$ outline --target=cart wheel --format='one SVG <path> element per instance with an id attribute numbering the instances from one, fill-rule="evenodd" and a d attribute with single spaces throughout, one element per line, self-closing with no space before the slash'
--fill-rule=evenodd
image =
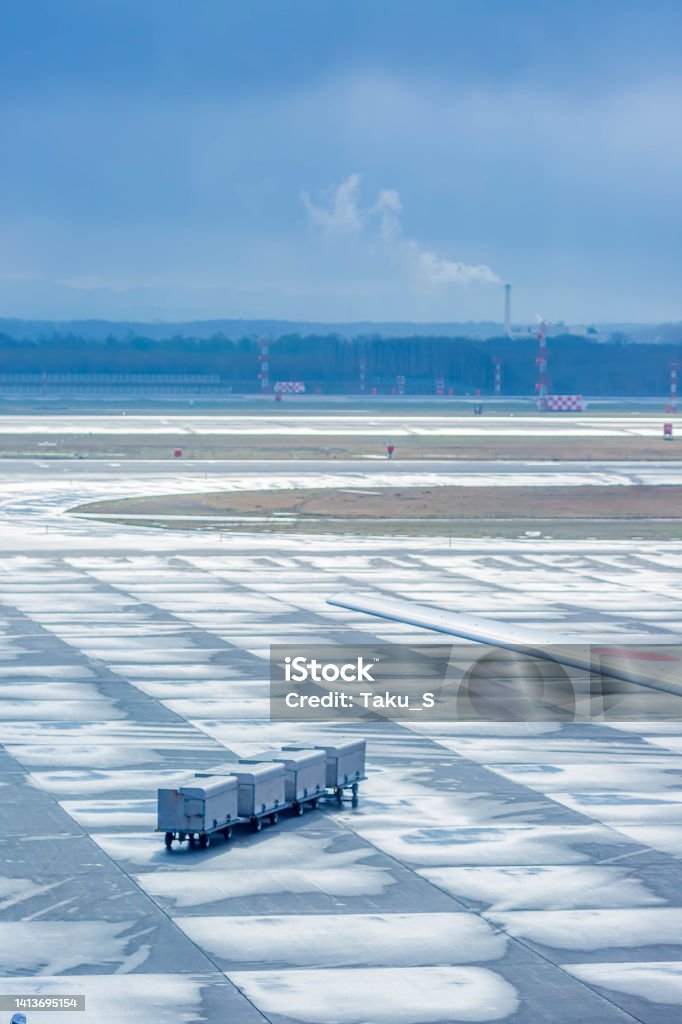
<path id="1" fill-rule="evenodd" d="M 304 807 L 302 803 L 296 802 L 294 806 L 295 814 L 298 816 L 302 816 L 304 812 Z"/>
<path id="2" fill-rule="evenodd" d="M 173 832 L 166 832 L 164 837 L 165 845 L 166 849 L 170 850 L 173 842 L 174 836 Z"/>
<path id="3" fill-rule="evenodd" d="M 222 830 L 222 834 L 225 840 L 228 841 L 231 839 L 232 835 L 232 827 L 228 827 Z"/>
<path id="4" fill-rule="evenodd" d="M 195 849 L 197 844 L 195 835 L 191 834 L 188 839 L 188 844 L 191 849 Z"/>
<path id="5" fill-rule="evenodd" d="M 318 805 L 318 800 L 319 799 L 315 798 L 310 801 L 311 810 L 312 809 L 316 809 Z"/>
<path id="6" fill-rule="evenodd" d="M 271 814 L 270 814 L 269 818 L 271 825 L 273 825 L 277 824 L 278 820 L 278 814 L 279 813 L 275 812 Z"/>
<path id="7" fill-rule="evenodd" d="M 209 836 L 205 833 L 201 833 L 199 839 L 199 845 L 201 849 L 205 849 L 209 846 L 210 840 Z"/>
<path id="8" fill-rule="evenodd" d="M 359 803 L 359 800 L 357 796 L 358 795 L 354 795 L 351 801 L 351 805 L 353 808 L 357 808 Z"/>
<path id="9" fill-rule="evenodd" d="M 342 804 L 343 796 L 343 789 L 340 787 L 336 787 L 336 791 L 335 792 L 337 802 L 340 806 Z"/>
<path id="10" fill-rule="evenodd" d="M 252 827 L 255 832 L 260 832 L 263 826 L 261 818 L 254 817 L 252 820 Z"/>

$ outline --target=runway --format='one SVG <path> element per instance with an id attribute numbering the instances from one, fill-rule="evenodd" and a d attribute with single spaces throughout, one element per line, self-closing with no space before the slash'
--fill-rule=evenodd
<path id="1" fill-rule="evenodd" d="M 444 1024 L 451 1021 L 574 1024 L 674 1024 L 682 1006 L 682 723 L 634 726 L 530 724 L 285 725 L 268 722 L 268 650 L 270 642 L 428 641 L 424 632 L 332 608 L 324 600 L 338 590 L 367 589 L 534 627 L 552 626 L 571 633 L 679 633 L 682 628 L 682 542 L 505 541 L 256 536 L 153 531 L 76 520 L 64 511 L 81 500 L 219 486 L 310 485 L 371 480 L 485 478 L 490 466 L 446 467 L 287 465 L 52 463 L 5 461 L 0 465 L 0 737 L 0 993 L 85 993 L 87 1022 L 318 1024 Z M 265 745 L 349 733 L 367 736 L 371 774 L 358 809 L 315 811 L 204 851 L 166 853 L 154 829 L 156 786 L 192 770 L 256 752 Z M 676 467 L 610 465 L 559 469 L 566 479 L 651 473 L 661 483 Z M 493 474 L 500 484 L 524 474 L 545 480 L 558 470 L 520 465 Z"/>
<path id="2" fill-rule="evenodd" d="M 365 460 L 283 460 L 271 459 L 237 460 L 201 460 L 181 459 L 171 462 L 167 460 L 85 459 L 0 459 L 0 472 L 5 479 L 13 483 L 20 479 L 43 478 L 68 478 L 79 483 L 91 480 L 126 486 L 128 481 L 146 481 L 151 478 L 164 478 L 165 483 L 190 479 L 215 480 L 224 477 L 259 478 L 259 482 L 273 478 L 296 481 L 296 486 L 304 485 L 307 477 L 317 478 L 311 486 L 319 486 L 319 478 L 343 476 L 365 480 L 371 476 L 374 484 L 386 476 L 389 487 L 404 479 L 433 480 L 440 475 L 448 485 L 485 485 L 491 483 L 502 485 L 578 485 L 611 483 L 626 484 L 676 484 L 682 479 L 682 461 L 641 462 L 621 461 L 568 462 L 515 460 L 495 461 L 484 460 L 388 459 L 384 455 Z"/>
<path id="3" fill-rule="evenodd" d="M 10 413 L 0 416 L 0 434 L 107 434 L 112 436 L 139 433 L 190 438 L 208 435 L 238 435 L 251 436 L 285 435 L 290 437 L 323 436 L 385 437 L 474 436 L 516 436 L 615 437 L 660 436 L 664 419 L 672 422 L 676 434 L 682 426 L 682 420 L 675 415 L 645 412 L 621 415 L 612 412 L 607 415 L 567 414 L 524 415 L 515 413 L 488 416 L 458 415 L 419 415 L 408 411 L 394 414 L 372 413 L 371 400 L 367 399 L 365 413 L 322 415 L 297 411 L 273 413 L 261 407 L 250 414 L 188 414 L 182 415 L 144 414 L 75 415 L 45 414 L 17 415 Z"/>

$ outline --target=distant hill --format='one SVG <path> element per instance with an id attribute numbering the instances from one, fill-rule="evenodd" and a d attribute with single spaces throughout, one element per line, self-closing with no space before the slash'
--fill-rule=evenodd
<path id="1" fill-rule="evenodd" d="M 174 322 L 149 322 L 93 320 L 53 321 L 0 318 L 0 333 L 19 340 L 37 340 L 56 336 L 73 335 L 86 340 L 103 341 L 111 337 L 121 341 L 136 336 L 159 340 L 180 336 L 198 339 L 207 339 L 221 334 L 232 340 L 263 336 L 273 339 L 294 334 L 307 335 L 334 335 L 347 338 L 362 336 L 397 337 L 418 336 L 453 336 L 485 339 L 503 334 L 503 325 L 492 322 L 457 323 L 375 322 L 367 321 L 339 323 L 275 320 L 227 319 Z"/>
<path id="2" fill-rule="evenodd" d="M 682 340 L 682 323 L 674 323 L 648 324 L 604 325 L 604 329 L 613 334 L 624 333 L 629 340 L 637 343 L 660 344 L 679 344 Z"/>
<path id="3" fill-rule="evenodd" d="M 341 323 L 306 321 L 238 319 L 222 319 L 168 322 L 88 320 L 58 321 L 0 318 L 0 334 L 18 340 L 46 340 L 52 338 L 73 336 L 87 341 L 104 342 L 110 337 L 122 342 L 138 336 L 158 341 L 179 337 L 202 340 L 221 335 L 233 341 L 263 336 L 273 340 L 291 335 L 312 336 L 335 336 L 349 339 L 361 337 L 396 338 L 419 337 L 463 338 L 482 340 L 504 336 L 503 324 L 494 322 L 380 322 L 364 321 Z M 595 324 L 598 332 L 597 341 L 607 341 L 613 336 L 632 342 L 677 344 L 682 341 L 682 323 L 646 324 L 620 323 Z M 554 335 L 585 332 L 562 324 L 554 324 L 550 333 Z M 532 324 L 524 333 L 533 337 Z"/>

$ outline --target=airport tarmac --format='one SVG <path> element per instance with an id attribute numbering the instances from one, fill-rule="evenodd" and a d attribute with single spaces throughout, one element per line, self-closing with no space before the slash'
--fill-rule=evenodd
<path id="1" fill-rule="evenodd" d="M 57 459 L 22 459 L 2 460 L 2 466 L 12 466 L 11 473 L 2 475 L 10 484 L 27 483 L 32 478 L 52 478 L 67 478 L 81 484 L 93 479 L 100 486 L 104 483 L 138 487 L 154 477 L 156 488 L 161 477 L 164 488 L 181 481 L 184 487 L 187 480 L 218 481 L 224 477 L 227 486 L 236 487 L 241 478 L 248 478 L 248 486 L 268 486 L 268 480 L 278 481 L 277 486 L 306 486 L 320 487 L 328 479 L 335 481 L 329 486 L 337 486 L 339 476 L 365 482 L 371 477 L 374 484 L 393 486 L 397 483 L 434 481 L 453 486 L 484 486 L 490 484 L 514 486 L 537 486 L 627 484 L 678 484 L 682 478 L 682 462 L 665 461 L 653 462 L 596 461 L 592 462 L 508 460 L 491 463 L 486 460 L 388 459 L 382 455 L 360 463 L 356 460 L 202 460 L 180 459 L 171 462 L 167 460 Z"/>
<path id="2" fill-rule="evenodd" d="M 125 466 L 58 462 L 37 466 L 11 460 L 1 463 L 0 538 L 0 994 L 86 994 L 83 1024 L 269 1022 L 276 1024 L 445 1024 L 452 1021 L 572 1024 L 672 1024 L 679 1020 L 682 995 L 682 723 L 606 725 L 418 723 L 412 725 L 278 724 L 267 720 L 269 642 L 438 641 L 429 633 L 330 607 L 325 598 L 341 590 L 370 590 L 521 624 L 578 633 L 679 633 L 682 628 L 682 542 L 505 541 L 262 536 L 153 531 L 77 520 L 64 511 L 83 500 L 204 487 L 207 468 Z M 155 826 L 155 787 L 183 774 L 291 740 L 351 735 L 367 737 L 370 774 L 357 808 L 318 810 L 203 851 L 165 850 Z M 244 467 L 208 469 L 220 486 L 286 480 L 363 479 L 367 466 Z M 641 471 L 594 466 L 597 476 Z M 54 1019 L 37 1012 L 28 1021 Z"/>
<path id="3" fill-rule="evenodd" d="M 676 415 L 648 412 L 591 416 L 584 414 L 531 414 L 515 413 L 484 416 L 442 414 L 438 415 L 419 415 L 409 411 L 372 415 L 371 400 L 367 399 L 366 413 L 322 415 L 297 411 L 269 413 L 261 407 L 253 410 L 251 414 L 208 414 L 161 415 L 148 412 L 144 415 L 127 414 L 90 415 L 37 413 L 30 415 L 7 414 L 0 416 L 0 434 L 107 434 L 111 435 L 139 433 L 191 438 L 209 435 L 280 436 L 300 437 L 311 436 L 401 437 L 414 436 L 532 436 L 617 437 L 660 436 L 664 419 L 673 423 L 675 434 L 682 426 L 682 421 Z"/>

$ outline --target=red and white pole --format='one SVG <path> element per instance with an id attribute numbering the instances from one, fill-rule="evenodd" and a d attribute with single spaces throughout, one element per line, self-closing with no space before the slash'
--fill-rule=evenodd
<path id="1" fill-rule="evenodd" d="M 494 394 L 498 397 L 501 393 L 501 359 L 495 356 L 494 361 L 495 370 L 494 381 Z"/>
<path id="2" fill-rule="evenodd" d="M 269 344 L 267 338 L 260 338 L 258 343 L 259 345 L 259 358 L 260 370 L 259 375 L 261 390 L 261 394 L 266 394 L 270 391 L 269 376 Z"/>
<path id="3" fill-rule="evenodd" d="M 540 402 L 541 407 L 545 406 L 545 401 L 549 388 L 549 379 L 547 371 L 548 364 L 547 343 L 547 323 L 543 320 L 540 325 L 536 337 L 539 343 L 539 352 L 536 360 L 536 364 L 538 368 L 538 379 L 536 384 L 536 388 Z"/>
<path id="4" fill-rule="evenodd" d="M 677 411 L 677 387 L 678 363 L 674 361 L 669 364 L 670 374 L 670 411 L 674 413 Z"/>

